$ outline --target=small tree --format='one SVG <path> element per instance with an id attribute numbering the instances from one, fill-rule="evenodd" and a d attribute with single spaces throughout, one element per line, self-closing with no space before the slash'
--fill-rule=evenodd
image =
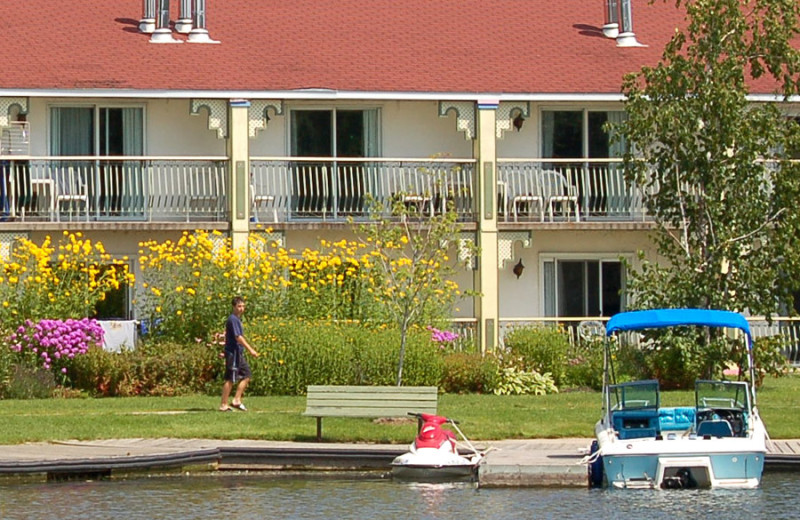
<path id="1" fill-rule="evenodd" d="M 382 207 L 372 204 L 372 222 L 359 226 L 359 235 L 371 251 L 373 279 L 369 290 L 387 318 L 398 325 L 400 332 L 400 347 L 397 372 L 397 386 L 402 384 L 403 366 L 408 332 L 413 325 L 421 326 L 451 317 L 454 303 L 458 297 L 471 291 L 461 292 L 451 277 L 456 271 L 456 260 L 449 258 L 447 247 L 458 235 L 460 228 L 456 219 L 456 212 L 450 208 L 444 212 L 421 220 L 413 208 L 408 207 L 400 200 L 395 200 L 391 212 L 393 218 L 386 217 Z"/>
<path id="2" fill-rule="evenodd" d="M 794 245 L 800 233 L 800 215 L 796 209 L 800 188 L 799 165 L 781 160 L 798 150 L 798 124 L 781 113 L 778 103 L 753 104 L 747 97 L 751 80 L 774 85 L 777 96 L 797 93 L 800 53 L 793 45 L 800 31 L 798 24 L 800 5 L 794 0 L 677 0 L 677 6 L 686 8 L 688 24 L 684 32 L 677 31 L 665 49 L 660 64 L 627 76 L 623 83 L 628 119 L 615 128 L 632 149 L 625 157 L 627 181 L 644 186 L 645 205 L 659 226 L 654 238 L 659 255 L 668 262 L 664 265 L 643 262 L 642 270 L 630 274 L 628 287 L 638 307 L 678 306 L 731 309 L 769 316 L 790 305 L 792 292 L 797 289 L 798 253 Z"/>

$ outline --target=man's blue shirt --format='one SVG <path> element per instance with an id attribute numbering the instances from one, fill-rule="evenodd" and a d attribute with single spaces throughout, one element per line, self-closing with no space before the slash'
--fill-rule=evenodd
<path id="1" fill-rule="evenodd" d="M 225 332 L 225 352 L 237 353 L 241 347 L 238 343 L 236 339 L 239 336 L 243 336 L 243 326 L 239 317 L 232 313 L 226 321 Z"/>

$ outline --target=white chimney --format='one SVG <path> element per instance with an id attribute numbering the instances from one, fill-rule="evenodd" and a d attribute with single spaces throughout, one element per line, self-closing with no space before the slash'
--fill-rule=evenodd
<path id="1" fill-rule="evenodd" d="M 619 11 L 618 0 L 605 0 L 606 8 L 606 22 L 603 28 L 603 33 L 606 38 L 616 38 L 619 33 Z"/>
<path id="2" fill-rule="evenodd" d="M 175 23 L 175 29 L 178 33 L 187 34 L 192 30 L 192 0 L 180 0 L 180 11 L 179 18 Z"/>
<path id="3" fill-rule="evenodd" d="M 153 43 L 183 43 L 182 41 L 173 38 L 171 29 L 170 28 L 170 17 L 169 0 L 158 0 L 158 4 L 156 16 L 156 28 L 151 37 L 150 42 Z"/>
<path id="4" fill-rule="evenodd" d="M 617 46 L 620 47 L 641 47 L 645 46 L 637 41 L 633 29 L 631 6 L 631 0 L 621 0 L 621 11 L 620 16 L 621 24 L 620 31 L 616 38 Z"/>
<path id="5" fill-rule="evenodd" d="M 193 14 L 193 28 L 189 34 L 188 39 L 188 43 L 221 43 L 218 41 L 212 40 L 206 28 L 206 0 L 194 0 L 195 2 Z"/>
<path id="6" fill-rule="evenodd" d="M 155 17 L 156 5 L 156 0 L 144 0 L 143 5 L 143 17 L 139 23 L 139 30 L 143 33 L 150 34 L 154 32 L 156 23 Z"/>

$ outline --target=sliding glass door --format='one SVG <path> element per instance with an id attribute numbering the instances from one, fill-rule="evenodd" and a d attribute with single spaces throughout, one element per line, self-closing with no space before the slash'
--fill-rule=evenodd
<path id="1" fill-rule="evenodd" d="M 87 159 L 53 162 L 55 175 L 57 211 L 78 215 L 87 210 L 89 216 L 97 218 L 132 217 L 144 215 L 144 177 L 141 161 Z M 143 152 L 143 109 L 139 107 L 52 107 L 50 111 L 50 153 L 54 156 L 81 156 L 104 157 L 141 156 Z"/>
<path id="2" fill-rule="evenodd" d="M 609 317 L 624 309 L 624 271 L 622 263 L 617 260 L 579 259 L 550 259 L 543 262 L 544 276 L 544 293 L 545 315 L 553 317 Z"/>
<path id="3" fill-rule="evenodd" d="M 626 114 L 621 111 L 557 110 L 543 110 L 542 115 L 542 158 L 579 159 L 574 162 L 545 163 L 545 168 L 559 170 L 580 193 L 581 213 L 588 216 L 605 217 L 628 216 L 632 209 L 632 191 L 625 184 L 621 160 L 626 146 L 608 130 L 607 123 L 618 123 L 624 120 Z M 580 159 L 603 159 L 605 161 L 580 161 Z M 612 162 L 604 159 L 620 159 Z"/>
<path id="4" fill-rule="evenodd" d="M 362 161 L 336 161 L 340 158 L 361 158 L 377 156 L 377 110 L 325 109 L 305 109 L 291 111 L 291 155 L 295 157 L 308 157 L 313 159 L 305 161 L 296 161 L 292 167 L 292 210 L 295 216 L 328 216 L 332 218 L 359 215 L 365 211 L 365 196 L 368 192 L 367 164 Z"/>

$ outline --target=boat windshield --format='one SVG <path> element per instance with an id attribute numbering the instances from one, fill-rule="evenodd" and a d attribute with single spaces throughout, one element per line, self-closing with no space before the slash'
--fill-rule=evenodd
<path id="1" fill-rule="evenodd" d="M 718 381 L 712 381 L 698 380 L 696 383 L 696 405 L 698 409 L 722 409 L 739 410 L 744 411 L 749 409 L 749 401 L 748 384 L 744 382 Z"/>
<path id="2" fill-rule="evenodd" d="M 611 410 L 625 410 L 651 408 L 659 408 L 659 385 L 657 380 L 646 380 L 612 385 L 608 386 Z"/>

